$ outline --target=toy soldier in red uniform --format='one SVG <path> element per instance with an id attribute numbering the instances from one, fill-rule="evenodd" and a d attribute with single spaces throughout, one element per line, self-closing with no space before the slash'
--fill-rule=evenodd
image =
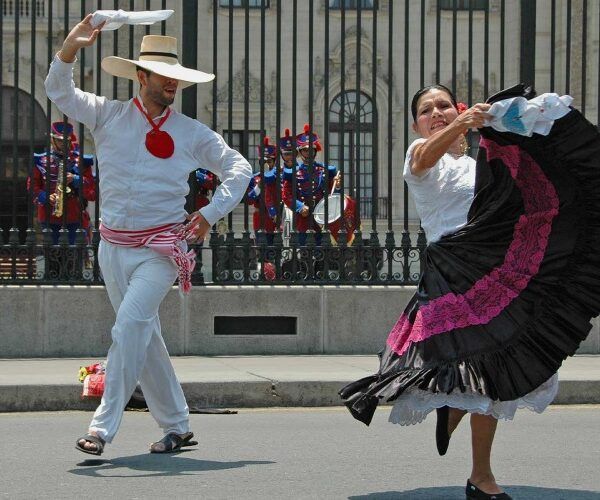
<path id="1" fill-rule="evenodd" d="M 297 159 L 298 153 L 296 147 L 296 142 L 295 137 L 291 135 L 291 132 L 289 128 L 285 128 L 284 134 L 279 140 L 279 149 L 281 157 L 285 167 L 292 168 L 293 165 L 298 164 Z"/>
<path id="2" fill-rule="evenodd" d="M 248 187 L 247 194 L 248 203 L 256 208 L 253 214 L 253 226 L 256 236 L 258 231 L 262 229 L 266 236 L 266 241 L 268 245 L 273 245 L 277 216 L 279 212 L 278 208 L 277 191 L 277 172 L 274 164 L 277 156 L 277 147 L 269 142 L 269 137 L 265 137 L 263 148 L 257 147 L 259 154 L 264 147 L 263 161 L 264 163 L 264 173 L 259 172 L 253 175 Z M 261 202 L 261 193 L 263 196 Z"/>
<path id="3" fill-rule="evenodd" d="M 210 203 L 209 194 L 213 192 L 216 186 L 215 184 L 216 180 L 213 173 L 203 168 L 198 168 L 195 173 L 197 184 L 196 205 L 195 209 L 198 210 L 206 206 Z"/>
<path id="4" fill-rule="evenodd" d="M 334 181 L 336 192 L 339 188 L 339 178 L 336 167 L 331 165 L 327 166 L 320 162 L 316 161 L 316 153 L 322 150 L 321 144 L 318 135 L 310 130 L 310 126 L 307 123 L 304 127 L 304 132 L 296 136 L 296 146 L 299 153 L 301 162 L 297 163 L 295 168 L 296 182 L 296 189 L 295 206 L 293 206 L 294 201 L 293 190 L 293 171 L 291 167 L 285 167 L 283 171 L 282 196 L 285 205 L 296 212 L 298 216 L 296 220 L 296 230 L 299 234 L 298 242 L 301 246 L 306 244 L 308 230 L 314 230 L 316 244 L 320 246 L 322 236 L 320 227 L 314 220 L 312 213 L 316 204 L 321 200 L 328 185 L 327 175 L 330 183 Z"/>
<path id="5" fill-rule="evenodd" d="M 85 229 L 86 221 L 90 220 L 81 202 L 95 201 L 96 196 L 94 178 L 92 170 L 93 156 L 89 155 L 80 156 L 72 124 L 61 122 L 54 122 L 50 128 L 51 148 L 49 152 L 34 154 L 35 167 L 32 176 L 31 188 L 33 192 L 33 201 L 38 207 L 37 216 L 42 228 L 49 228 L 52 232 L 52 241 L 55 246 L 59 243 L 59 232 L 65 219 L 65 226 L 68 232 L 68 240 L 70 245 L 74 245 L 77 231 L 81 226 Z M 69 153 L 65 156 L 65 148 Z"/>
<path id="6" fill-rule="evenodd" d="M 199 210 L 210 203 L 210 197 L 217 187 L 217 177 L 211 172 L 203 168 L 198 168 L 195 172 L 196 183 L 197 191 L 195 199 L 195 210 Z M 204 240 L 203 240 L 196 243 L 197 247 L 196 264 L 194 272 L 196 282 L 204 282 L 203 265 L 203 254 Z"/>

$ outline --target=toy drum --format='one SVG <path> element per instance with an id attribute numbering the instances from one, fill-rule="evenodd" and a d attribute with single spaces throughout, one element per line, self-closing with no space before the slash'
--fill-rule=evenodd
<path id="1" fill-rule="evenodd" d="M 351 244 L 354 237 L 354 232 L 358 225 L 355 215 L 356 201 L 348 195 L 344 196 L 344 205 L 343 218 L 340 213 L 340 194 L 335 193 L 328 196 L 328 226 L 329 230 L 336 242 L 338 241 L 338 234 L 342 226 L 342 220 L 347 234 L 347 243 Z M 315 206 L 313 214 L 314 219 L 320 226 L 324 228 L 325 222 L 325 197 Z"/>

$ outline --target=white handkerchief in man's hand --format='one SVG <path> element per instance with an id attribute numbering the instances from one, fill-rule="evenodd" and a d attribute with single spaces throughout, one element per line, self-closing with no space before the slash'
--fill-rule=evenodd
<path id="1" fill-rule="evenodd" d="M 148 25 L 165 20 L 171 16 L 174 12 L 173 10 L 161 10 L 149 11 L 129 12 L 121 10 L 97 10 L 92 14 L 91 24 L 94 28 L 98 26 L 103 22 L 107 22 L 102 29 L 103 31 L 110 30 L 115 30 L 126 24 L 137 24 Z"/>

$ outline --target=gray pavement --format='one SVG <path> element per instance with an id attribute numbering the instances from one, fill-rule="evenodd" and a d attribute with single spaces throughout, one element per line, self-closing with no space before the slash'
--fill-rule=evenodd
<path id="1" fill-rule="evenodd" d="M 147 443 L 161 436 L 158 428 L 148 413 L 126 412 L 118 435 L 99 460 L 74 450 L 74 441 L 85 429 L 92 415 L 87 412 L 0 413 L 0 434 L 2 438 L 0 458 L 0 498 L 15 499 L 136 499 L 163 498 L 249 499 L 464 500 L 463 487 L 470 470 L 470 436 L 468 422 L 464 421 L 454 435 L 447 456 L 439 457 L 435 451 L 433 415 L 417 426 L 401 427 L 387 423 L 388 409 L 380 406 L 370 427 L 357 422 L 342 408 L 241 410 L 238 415 L 191 415 L 191 426 L 201 444 L 196 448 L 176 455 L 152 455 L 147 452 Z M 502 422 L 499 426 L 493 456 L 494 469 L 498 480 L 516 500 L 600 500 L 600 406 L 551 406 L 542 416 L 522 409 L 512 422 Z"/>
<path id="2" fill-rule="evenodd" d="M 343 385 L 377 371 L 378 361 L 376 356 L 338 356 L 305 356 L 173 357 L 173 364 L 191 405 L 202 407 L 261 407 L 328 406 L 341 404 L 337 392 Z M 68 410 L 93 408 L 97 403 L 93 401 L 82 401 L 80 396 L 82 387 L 77 378 L 78 367 L 94 363 L 99 359 L 0 359 L 0 412 L 13 411 Z M 600 355 L 579 355 L 568 359 L 559 372 L 560 388 L 555 402 L 559 404 L 600 404 Z"/>

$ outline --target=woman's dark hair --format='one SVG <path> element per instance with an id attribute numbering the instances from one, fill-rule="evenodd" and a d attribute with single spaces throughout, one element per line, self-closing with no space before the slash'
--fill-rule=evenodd
<path id="1" fill-rule="evenodd" d="M 418 102 L 421 96 L 430 91 L 435 89 L 440 90 L 446 92 L 449 96 L 455 108 L 457 107 L 457 102 L 456 98 L 450 89 L 443 85 L 439 84 L 435 84 L 433 85 L 427 86 L 417 91 L 413 97 L 411 104 L 411 110 L 414 122 L 416 121 L 417 109 Z"/>

